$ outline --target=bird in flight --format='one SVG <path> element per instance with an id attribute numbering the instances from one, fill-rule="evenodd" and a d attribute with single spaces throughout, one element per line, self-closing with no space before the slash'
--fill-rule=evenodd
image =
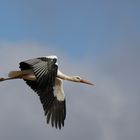
<path id="1" fill-rule="evenodd" d="M 46 120 L 47 124 L 51 123 L 52 127 L 58 128 L 61 129 L 61 127 L 64 127 L 64 123 L 66 116 L 66 102 L 64 93 L 62 80 L 66 80 L 75 82 L 84 83 L 90 85 L 95 85 L 83 79 L 78 76 L 68 76 L 59 71 L 57 63 L 57 56 L 45 56 L 47 57 L 42 57 L 31 59 L 24 61 L 20 62 L 19 67 L 22 70 L 18 71 L 10 71 L 8 75 L 8 78 L 0 78 L 0 81 L 3 81 L 15 79 L 23 79 L 30 88 L 34 90 L 38 95 L 42 104 L 44 111 L 45 116 L 47 116 Z"/>

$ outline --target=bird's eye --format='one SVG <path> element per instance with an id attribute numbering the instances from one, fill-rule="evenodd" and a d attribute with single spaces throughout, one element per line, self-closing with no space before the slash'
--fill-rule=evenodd
<path id="1" fill-rule="evenodd" d="M 76 76 L 76 79 L 78 80 L 82 79 L 78 76 Z"/>

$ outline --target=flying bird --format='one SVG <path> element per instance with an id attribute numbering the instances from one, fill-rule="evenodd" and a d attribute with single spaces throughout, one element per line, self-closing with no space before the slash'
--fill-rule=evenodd
<path id="1" fill-rule="evenodd" d="M 0 78 L 0 82 L 1 81 L 16 79 L 23 79 L 30 88 L 34 90 L 38 95 L 42 104 L 46 118 L 46 120 L 47 124 L 51 123 L 52 127 L 58 128 L 61 129 L 61 127 L 64 127 L 64 123 L 66 116 L 66 102 L 64 93 L 62 80 L 66 80 L 74 82 L 84 83 L 86 84 L 93 85 L 95 85 L 83 79 L 78 76 L 68 76 L 62 73 L 58 68 L 57 60 L 57 56 L 45 56 L 47 57 L 42 57 L 31 59 L 24 61 L 20 62 L 19 65 L 20 71 L 10 71 L 8 75 L 8 78 Z"/>

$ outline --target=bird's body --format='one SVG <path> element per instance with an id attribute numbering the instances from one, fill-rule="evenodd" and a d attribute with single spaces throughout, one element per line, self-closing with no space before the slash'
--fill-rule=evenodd
<path id="1" fill-rule="evenodd" d="M 63 84 L 62 80 L 67 80 L 71 81 L 84 83 L 88 84 L 93 85 L 93 84 L 80 78 L 79 76 L 73 76 L 71 77 L 64 74 L 58 70 L 57 59 L 57 57 L 55 56 L 46 56 L 48 57 L 44 57 L 36 58 L 32 59 L 21 62 L 20 63 L 20 67 L 21 71 L 11 71 L 8 76 L 10 77 L 6 78 L 0 78 L 0 81 L 3 81 L 13 79 L 23 79 L 38 95 L 43 106 L 44 111 L 46 116 L 47 116 L 47 123 L 50 123 L 57 128 L 61 129 L 62 126 L 64 126 L 64 121 L 66 117 L 66 104 L 64 92 L 63 88 Z"/>

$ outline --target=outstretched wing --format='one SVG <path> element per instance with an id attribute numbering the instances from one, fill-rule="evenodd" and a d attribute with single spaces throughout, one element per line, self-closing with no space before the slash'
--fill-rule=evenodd
<path id="1" fill-rule="evenodd" d="M 54 123 L 56 128 L 59 126 L 60 129 L 63 125 L 64 127 L 64 122 L 66 114 L 66 110 L 65 99 L 62 100 L 56 96 L 55 84 L 57 73 L 58 67 L 56 64 L 56 58 L 50 58 L 42 57 L 40 58 L 36 58 L 21 62 L 20 65 L 21 70 L 23 70 L 32 69 L 36 77 L 36 81 L 25 80 L 28 85 L 39 95 L 41 103 L 42 103 L 45 113 L 45 114 L 47 117 L 47 123 L 52 122 L 52 126 L 54 126 Z"/>

